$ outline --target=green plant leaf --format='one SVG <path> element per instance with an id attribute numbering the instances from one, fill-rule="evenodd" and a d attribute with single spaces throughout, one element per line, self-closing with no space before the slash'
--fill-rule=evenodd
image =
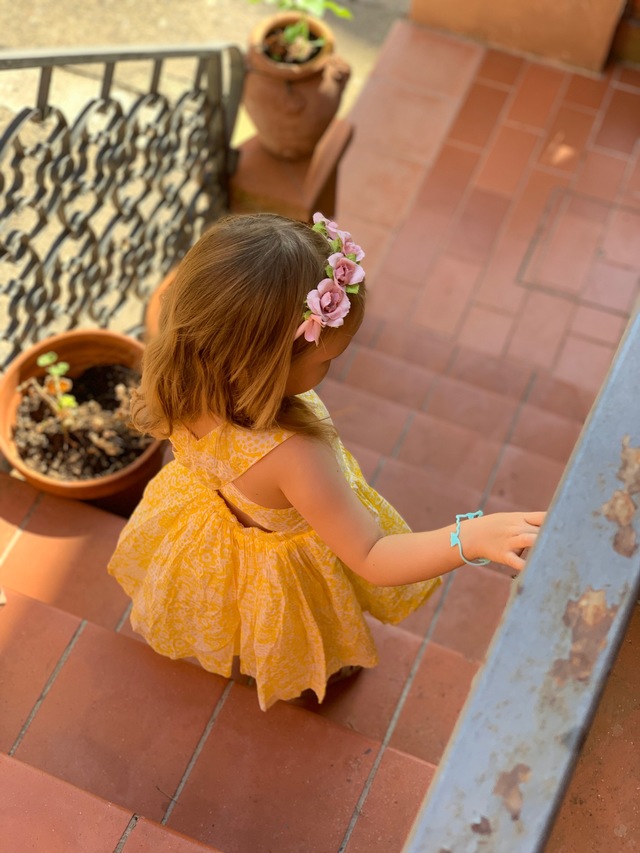
<path id="1" fill-rule="evenodd" d="M 359 284 L 355 284 L 357 285 L 346 285 L 345 289 L 347 293 L 352 293 L 357 294 L 359 291 Z"/>
<path id="2" fill-rule="evenodd" d="M 76 408 L 78 404 L 75 396 L 68 394 L 62 394 L 58 399 L 58 403 L 60 407 L 65 409 L 72 408 Z"/>
<path id="3" fill-rule="evenodd" d="M 47 372 L 53 376 L 64 376 L 69 369 L 70 365 L 66 362 L 57 362 L 57 363 L 50 365 Z"/>
<path id="4" fill-rule="evenodd" d="M 37 365 L 40 367 L 46 367 L 53 364 L 57 361 L 57 354 L 51 351 L 43 354 L 37 358 Z"/>
<path id="5" fill-rule="evenodd" d="M 331 0 L 323 0 L 323 4 L 326 10 L 330 11 L 339 18 L 348 19 L 353 19 L 353 14 L 349 9 Z"/>

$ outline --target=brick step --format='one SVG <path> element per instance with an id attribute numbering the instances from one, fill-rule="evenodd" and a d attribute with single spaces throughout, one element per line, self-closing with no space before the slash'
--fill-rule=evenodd
<path id="1" fill-rule="evenodd" d="M 39 850 L 49 853 L 102 853 L 116 849 L 128 853 L 221 853 L 217 848 L 203 844 L 105 800 L 16 759 L 0 754 L 0 811 L 3 829 L 3 846 L 12 853 L 28 853 Z"/>
<path id="2" fill-rule="evenodd" d="M 254 690 L 208 673 L 193 663 L 162 658 L 143 644 L 5 588 L 7 603 L 0 610 L 0 680 L 4 686 L 0 722 L 0 747 L 13 758 L 111 803 L 121 835 L 131 813 L 159 823 L 215 848 L 247 853 L 266 848 L 297 852 L 313 834 L 320 849 L 338 849 L 367 782 L 370 790 L 347 850 L 386 850 L 389 838 L 400 849 L 456 721 L 479 664 L 456 652 L 429 642 L 419 662 L 420 638 L 402 629 L 372 625 L 380 647 L 381 665 L 349 681 L 334 685 L 322 707 L 279 702 L 266 714 L 260 711 Z M 381 754 L 381 743 L 413 667 L 414 676 L 388 748 Z M 396 797 L 399 778 L 404 797 Z"/>

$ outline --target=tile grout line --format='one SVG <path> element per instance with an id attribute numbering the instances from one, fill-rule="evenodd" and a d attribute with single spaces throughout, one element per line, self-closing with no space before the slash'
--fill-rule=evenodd
<path id="1" fill-rule="evenodd" d="M 123 850 L 128 839 L 135 828 L 140 818 L 139 815 L 134 813 L 131 818 L 118 843 L 113 852 L 114 853 L 119 853 Z"/>
<path id="2" fill-rule="evenodd" d="M 181 779 L 162 819 L 161 825 L 166 825 L 179 799 L 191 773 L 200 755 L 220 713 L 227 700 L 234 683 L 233 681 L 229 680 L 210 717 L 189 761 Z"/>
<path id="3" fill-rule="evenodd" d="M 502 446 L 499 452 L 493 467 L 488 477 L 480 502 L 480 508 L 484 509 L 485 505 L 489 498 L 500 466 L 507 448 L 510 444 L 511 439 L 514 433 L 525 406 L 530 397 L 539 374 L 534 370 L 531 375 L 528 381 L 518 405 L 514 413 L 512 421 L 503 441 Z"/>
<path id="4" fill-rule="evenodd" d="M 47 680 L 43 689 L 21 729 L 14 743 L 8 753 L 9 756 L 13 756 L 16 752 L 45 699 L 57 678 L 87 625 L 87 620 L 82 620 L 58 661 L 53 671 Z"/>
<path id="5" fill-rule="evenodd" d="M 36 497 L 18 526 L 11 537 L 8 543 L 0 555 L 0 564 L 1 566 L 12 548 L 26 527 L 37 507 L 40 503 L 45 494 L 39 491 Z"/>
<path id="6" fill-rule="evenodd" d="M 129 617 L 133 607 L 133 601 L 130 601 L 127 605 L 118 622 L 115 628 L 115 633 L 119 633 Z"/>
<path id="7" fill-rule="evenodd" d="M 443 590 L 428 629 L 422 641 L 401 693 L 373 764 L 365 782 L 363 789 L 354 808 L 349 824 L 337 853 L 344 853 L 355 828 L 365 802 L 370 791 L 387 748 L 394 732 L 428 645 L 434 632 L 453 580 L 453 572 L 451 572 L 443 584 Z"/>

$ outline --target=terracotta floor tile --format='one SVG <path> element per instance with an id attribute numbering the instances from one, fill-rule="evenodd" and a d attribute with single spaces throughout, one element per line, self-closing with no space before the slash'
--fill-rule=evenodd
<path id="1" fill-rule="evenodd" d="M 484 489 L 500 451 L 500 442 L 489 440 L 479 434 L 462 419 L 457 423 L 427 414 L 419 414 L 414 418 L 400 448 L 398 456 L 400 461 L 441 475 L 480 492 Z"/>
<path id="2" fill-rule="evenodd" d="M 458 207 L 464 195 L 478 164 L 480 157 L 479 153 L 458 147 L 454 144 L 444 144 L 430 170 L 427 174 L 418 192 L 416 199 L 416 207 L 419 213 L 424 207 L 433 211 L 441 216 L 454 213 Z"/>
<path id="3" fill-rule="evenodd" d="M 382 157 L 401 152 L 403 158 L 424 165 L 429 164 L 437 153 L 452 121 L 457 105 L 455 101 L 425 92 L 395 81 L 373 76 L 367 83 L 360 95 L 352 113 L 352 117 L 358 129 L 358 133 L 368 137 L 368 147 L 373 149 Z"/>
<path id="4" fill-rule="evenodd" d="M 365 670 L 356 676 L 330 686 L 322 704 L 318 704 L 315 698 L 296 700 L 295 704 L 332 721 L 350 730 L 379 741 L 383 740 L 419 649 L 421 638 L 412 633 L 390 625 L 384 625 L 371 618 L 367 618 L 380 656 L 380 662 L 377 667 Z"/>
<path id="5" fill-rule="evenodd" d="M 185 662 L 173 662 L 156 654 L 146 646 L 89 624 L 81 635 L 16 752 L 16 757 L 91 792 L 155 820 L 161 819 L 180 780 L 227 681 Z"/>
<path id="6" fill-rule="evenodd" d="M 508 86 L 512 86 L 516 81 L 521 72 L 524 63 L 523 59 L 500 50 L 487 49 L 483 60 L 479 67 L 476 75 L 479 80 L 484 80 L 491 81 Z"/>
<path id="7" fill-rule="evenodd" d="M 342 380 L 347 384 L 392 400 L 410 408 L 420 408 L 434 379 L 433 371 L 413 365 L 383 353 L 368 349 L 361 349 L 356 355 Z"/>
<path id="8" fill-rule="evenodd" d="M 479 264 L 447 255 L 441 255 L 432 269 L 424 286 L 423 294 L 416 301 L 412 318 L 414 322 L 433 330 L 441 335 L 454 336 L 462 319 L 466 304 L 475 289 L 480 270 Z"/>
<path id="9" fill-rule="evenodd" d="M 638 791 L 640 787 L 640 744 L 637 734 L 640 729 L 640 704 L 638 700 L 638 650 L 640 646 L 640 610 L 637 605 L 610 674 L 545 849 L 549 853 L 561 853 L 574 849 L 586 853 L 598 853 L 606 849 L 620 853 L 633 851 L 640 836 L 640 812 L 638 808 Z"/>
<path id="10" fill-rule="evenodd" d="M 592 197 L 598 198 L 611 203 L 617 196 L 621 182 L 629 163 L 626 159 L 597 151 L 586 151 L 584 158 L 578 169 L 575 187 L 576 191 Z"/>
<path id="11" fill-rule="evenodd" d="M 512 581 L 488 568 L 463 566 L 454 573 L 453 581 L 449 589 L 432 637 L 434 642 L 460 653 L 468 660 L 480 662 L 484 660 L 487 649 L 495 633 L 513 589 Z"/>
<path id="12" fill-rule="evenodd" d="M 377 275 L 373 291 L 378 290 L 387 303 L 387 312 L 393 309 L 393 299 L 388 290 L 388 279 L 395 281 L 399 279 L 417 285 L 421 285 L 441 248 L 451 224 L 451 218 L 430 208 L 421 208 L 415 203 L 409 215 L 398 231 L 391 239 L 391 244 Z"/>
<path id="13" fill-rule="evenodd" d="M 614 89 L 611 99 L 606 109 L 599 132 L 596 137 L 595 142 L 598 146 L 615 150 L 627 155 L 632 153 L 637 140 L 640 135 L 640 92 L 635 92 L 618 89 Z"/>
<path id="14" fill-rule="evenodd" d="M 492 495 L 505 500 L 517 506 L 522 506 L 531 511 L 539 511 L 546 510 L 552 499 L 564 471 L 564 465 L 554 460 L 511 446 L 507 446 L 501 459 L 493 486 Z"/>
<path id="15" fill-rule="evenodd" d="M 582 386 L 595 392 L 599 390 L 607 374 L 616 348 L 610 345 L 602 344 L 569 335 L 563 345 L 553 372 L 556 377 L 562 380 Z"/>
<path id="16" fill-rule="evenodd" d="M 478 359 L 477 352 L 460 347 L 449 370 L 450 376 L 481 388 L 499 393 L 517 400 L 521 399 L 532 378 L 532 367 L 508 360 L 504 360 L 488 357 Z"/>
<path id="17" fill-rule="evenodd" d="M 637 65 L 624 65 L 620 64 L 617 67 L 614 77 L 614 85 L 629 86 L 640 90 L 640 72 L 638 69 Z"/>
<path id="18" fill-rule="evenodd" d="M 560 292 L 575 295 L 582 291 L 591 267 L 595 259 L 605 228 L 601 222 L 596 222 L 584 215 L 577 215 L 567 210 L 556 219 L 552 233 L 537 245 L 524 272 L 523 279 L 532 284 L 545 284 Z"/>
<path id="19" fill-rule="evenodd" d="M 548 124 L 552 115 L 552 111 L 566 77 L 566 73 L 541 64 L 528 63 L 516 90 L 516 94 L 507 115 L 508 120 L 541 129 L 545 128 Z"/>
<path id="20" fill-rule="evenodd" d="M 385 752 L 372 785 L 346 849 L 346 853 L 388 853 L 401 849 L 410 831 L 435 772 L 434 766 L 389 747 Z"/>
<path id="21" fill-rule="evenodd" d="M 169 821 L 170 826 L 203 842 L 216 845 L 226 853 L 254 853 L 261 850 L 295 853 L 307 849 L 311 837 L 316 850 L 334 851 L 338 849 L 377 751 L 376 743 L 294 706 L 279 702 L 266 713 L 260 711 L 253 690 L 234 686 L 203 749 Z"/>
<path id="22" fill-rule="evenodd" d="M 571 324 L 571 331 L 578 335 L 616 346 L 619 342 L 626 325 L 626 319 L 617 314 L 581 305 L 577 309 Z"/>
<path id="23" fill-rule="evenodd" d="M 339 222 L 347 222 L 353 213 L 374 225 L 386 227 L 394 227 L 406 211 L 423 176 L 424 167 L 420 164 L 396 157 L 382 156 L 368 145 L 353 143 L 341 163 L 341 178 L 338 184 L 337 214 Z"/>
<path id="24" fill-rule="evenodd" d="M 129 837 L 123 849 L 127 853 L 222 853 L 212 846 L 202 844 L 197 841 L 144 818 L 140 817 Z"/>
<path id="25" fill-rule="evenodd" d="M 426 329 L 389 322 L 383 326 L 374 346 L 377 350 L 437 372 L 445 371 L 455 348 L 450 341 L 443 338 Z"/>
<path id="26" fill-rule="evenodd" d="M 519 312 L 526 295 L 526 291 L 519 282 L 519 277 L 527 256 L 530 244 L 529 239 L 510 233 L 505 233 L 497 242 L 492 256 L 485 271 L 482 275 L 480 283 L 475 294 L 476 303 L 496 309 L 502 313 L 515 314 Z"/>
<path id="27" fill-rule="evenodd" d="M 599 259 L 593 265 L 588 275 L 582 294 L 583 299 L 598 306 L 626 313 L 630 311 L 638 292 L 639 286 L 639 278 L 637 270 L 621 267 L 604 260 Z"/>
<path id="28" fill-rule="evenodd" d="M 80 623 L 79 619 L 56 610 L 5 588 L 7 602 L 0 610 L 0 751 L 8 752 L 13 745 L 60 657 L 68 645 Z"/>
<path id="29" fill-rule="evenodd" d="M 383 320 L 391 320 L 395 322 L 407 322 L 413 317 L 415 304 L 420 294 L 420 289 L 416 282 L 389 276 L 384 269 L 379 271 L 375 281 L 367 293 L 367 313 L 373 317 L 378 317 Z"/>
<path id="30" fill-rule="evenodd" d="M 501 394 L 474 386 L 451 377 L 438 377 L 433 386 L 424 410 L 428 415 L 451 422 L 475 431 L 485 439 L 503 442 L 510 428 L 518 405 L 516 401 Z"/>
<path id="31" fill-rule="evenodd" d="M 588 76 L 583 74 L 574 73 L 569 75 L 569 82 L 564 95 L 564 101 L 587 109 L 598 110 L 610 84 L 610 80 L 608 75 L 604 75 L 597 77 Z"/>
<path id="32" fill-rule="evenodd" d="M 482 189 L 473 189 L 469 195 L 447 247 L 450 253 L 473 262 L 482 263 L 487 260 L 497 239 L 500 228 L 506 216 L 510 203 L 510 199 Z"/>
<path id="33" fill-rule="evenodd" d="M 640 274 L 640 212 L 621 208 L 613 212 L 607 231 L 602 244 L 604 259 L 612 263 L 632 267 Z"/>
<path id="34" fill-rule="evenodd" d="M 36 490 L 26 483 L 0 471 L 0 560 L 5 549 L 12 540 L 17 529 L 34 503 L 39 494 Z"/>
<path id="35" fill-rule="evenodd" d="M 569 458 L 581 431 L 581 426 L 580 422 L 549 412 L 526 403 L 522 408 L 513 433 L 510 438 L 510 443 L 514 446 L 535 453 L 546 456 L 565 465 Z"/>
<path id="36" fill-rule="evenodd" d="M 504 351 L 512 326 L 513 318 L 491 308 L 487 308 L 480 305 L 474 305 L 470 309 L 464 320 L 458 336 L 458 342 L 463 345 L 493 356 L 500 356 Z"/>
<path id="37" fill-rule="evenodd" d="M 387 459 L 376 482 L 376 489 L 397 509 L 413 530 L 417 531 L 434 529 L 454 523 L 456 514 L 465 511 L 474 511 L 480 505 L 481 491 L 472 488 L 466 475 L 461 476 L 458 482 L 452 482 L 450 478 L 436 471 L 421 470 L 410 464 L 393 459 Z"/>
<path id="38" fill-rule="evenodd" d="M 439 762 L 467 697 L 478 666 L 475 662 L 471 662 L 455 651 L 430 643 L 427 648 L 390 742 L 391 746 L 435 765 Z"/>
<path id="39" fill-rule="evenodd" d="M 507 231 L 511 234 L 531 240 L 544 222 L 550 219 L 564 195 L 564 189 L 569 183 L 568 175 L 552 174 L 534 168 L 520 193 L 520 198 L 515 201 L 507 222 Z"/>
<path id="40" fill-rule="evenodd" d="M 420 637 L 424 637 L 428 631 L 434 627 L 433 623 L 435 615 L 447 586 L 447 581 L 453 579 L 447 576 L 439 587 L 421 607 L 400 623 L 400 627 L 404 630 L 415 634 Z"/>
<path id="41" fill-rule="evenodd" d="M 128 598 L 114 579 L 107 574 L 106 565 L 115 547 L 119 533 L 124 525 L 123 519 L 78 502 L 45 495 L 36 507 L 27 524 L 0 568 L 0 582 L 24 594 L 104 626 L 115 627 L 128 602 Z"/>
<path id="42" fill-rule="evenodd" d="M 410 413 L 408 408 L 357 389 L 326 379 L 322 386 L 321 395 L 343 440 L 352 440 L 363 446 L 386 455 L 391 453 L 402 433 Z"/>
<path id="43" fill-rule="evenodd" d="M 621 200 L 621 204 L 627 207 L 636 209 L 640 209 L 640 150 L 635 159 L 635 165 L 632 165 L 632 171 L 627 179 L 626 184 L 623 188 L 623 195 Z"/>
<path id="44" fill-rule="evenodd" d="M 562 105 L 550 126 L 545 138 L 539 160 L 541 165 L 571 173 L 575 171 L 590 134 L 594 119 L 594 114 L 585 112 L 569 105 Z"/>
<path id="45" fill-rule="evenodd" d="M 586 418 L 592 407 L 595 395 L 593 392 L 561 380 L 541 371 L 536 376 L 527 402 L 542 409 L 576 421 L 581 425 L 585 422 Z"/>
<path id="46" fill-rule="evenodd" d="M 104 801 L 7 756 L 0 755 L 0 819 L 2 823 L 3 844 L 9 853 L 69 853 L 74 850 L 86 853 L 105 853 L 116 848 L 131 818 L 131 812 Z"/>
<path id="47" fill-rule="evenodd" d="M 564 340 L 575 307 L 573 303 L 561 297 L 538 292 L 532 292 L 528 295 L 516 324 L 512 338 L 508 348 L 509 357 L 518 358 L 543 367 L 551 367 Z"/>
<path id="48" fill-rule="evenodd" d="M 407 21 L 397 20 L 385 41 L 374 70 L 374 76 L 401 82 L 414 87 L 418 90 L 456 99 L 462 96 L 472 78 L 482 53 L 481 46 L 416 26 Z"/>
<path id="49" fill-rule="evenodd" d="M 507 92 L 489 85 L 476 82 L 471 87 L 450 130 L 449 139 L 482 148 L 487 144 L 501 115 L 508 96 Z"/>
<path id="50" fill-rule="evenodd" d="M 509 196 L 513 195 L 518 187 L 528 166 L 533 153 L 539 142 L 539 136 L 531 131 L 503 125 L 498 131 L 489 148 L 488 156 L 476 180 L 476 186 L 480 188 Z"/>

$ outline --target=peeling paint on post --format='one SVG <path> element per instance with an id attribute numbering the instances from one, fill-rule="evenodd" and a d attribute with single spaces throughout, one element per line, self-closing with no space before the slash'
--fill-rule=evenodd
<path id="1" fill-rule="evenodd" d="M 624 483 L 625 489 L 615 491 L 610 500 L 601 507 L 602 515 L 619 526 L 613 541 L 614 550 L 624 556 L 631 557 L 638 548 L 637 536 L 632 524 L 637 508 L 636 504 L 630 495 L 640 493 L 640 448 L 630 447 L 630 438 L 627 434 L 622 441 L 621 465 L 616 477 Z"/>
<path id="2" fill-rule="evenodd" d="M 501 797 L 506 808 L 514 821 L 519 819 L 524 800 L 522 792 L 519 787 L 521 783 L 528 781 L 531 774 L 531 768 L 525 764 L 517 764 L 511 771 L 501 773 L 493 791 L 497 796 Z"/>
<path id="3" fill-rule="evenodd" d="M 554 661 L 549 674 L 562 686 L 569 681 L 588 681 L 599 654 L 605 646 L 608 633 L 618 608 L 617 606 L 607 607 L 605 590 L 594 590 L 589 586 L 578 600 L 569 600 L 562 621 L 571 628 L 572 641 L 569 658 Z"/>

